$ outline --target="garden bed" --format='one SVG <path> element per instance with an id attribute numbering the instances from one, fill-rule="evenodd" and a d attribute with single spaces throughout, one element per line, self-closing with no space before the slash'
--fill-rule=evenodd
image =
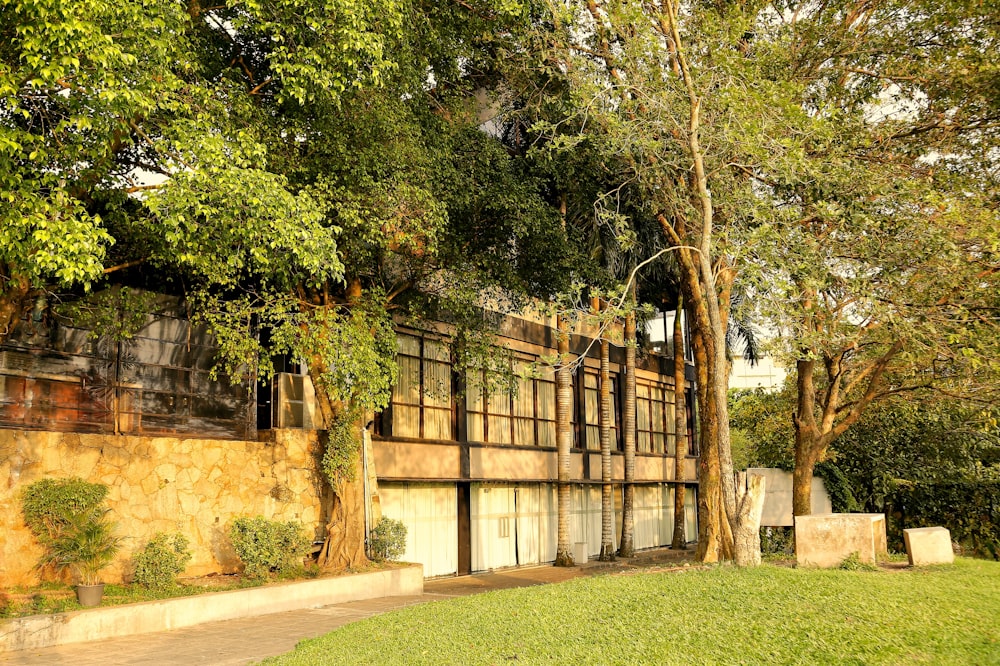
<path id="1" fill-rule="evenodd" d="M 423 588 L 422 565 L 394 565 L 383 569 L 253 587 L 215 591 L 217 581 L 204 578 L 189 582 L 186 588 L 195 593 L 200 589 L 206 593 L 118 605 L 107 605 L 92 609 L 34 615 L 0 620 L 0 652 L 21 650 L 167 630 L 208 622 L 233 619 L 374 598 L 422 594 Z M 64 599 L 66 609 L 75 606 L 75 599 L 66 599 L 66 592 L 54 588 L 31 593 L 52 599 Z M 224 585 L 241 583 L 221 581 Z"/>

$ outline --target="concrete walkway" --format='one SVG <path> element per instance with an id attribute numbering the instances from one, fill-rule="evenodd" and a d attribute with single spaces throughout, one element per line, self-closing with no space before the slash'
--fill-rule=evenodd
<path id="1" fill-rule="evenodd" d="M 46 664 L 72 664 L 76 666 L 132 665 L 137 666 L 207 664 L 226 666 L 248 664 L 291 651 L 299 641 L 322 635 L 351 622 L 407 606 L 496 590 L 567 581 L 579 577 L 677 565 L 692 558 L 693 551 L 672 552 L 666 548 L 643 552 L 637 558 L 609 563 L 592 562 L 572 568 L 542 566 L 425 581 L 424 595 L 375 599 L 221 622 L 215 622 L 172 631 L 116 639 L 0 654 L 0 666 L 32 666 Z M 210 597 L 206 595 L 205 602 L 210 604 Z"/>

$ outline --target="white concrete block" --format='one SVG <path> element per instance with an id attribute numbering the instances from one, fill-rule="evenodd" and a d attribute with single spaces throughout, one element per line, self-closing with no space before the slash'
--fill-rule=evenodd
<path id="1" fill-rule="evenodd" d="M 921 566 L 935 564 L 950 564 L 954 562 L 954 557 L 949 530 L 943 527 L 926 527 L 922 528 L 904 529 L 904 540 L 910 566 Z"/>
<path id="2" fill-rule="evenodd" d="M 857 553 L 861 562 L 874 563 L 887 554 L 887 544 L 884 514 L 823 514 L 795 517 L 796 560 L 798 565 L 828 568 L 836 567 L 853 553 Z"/>

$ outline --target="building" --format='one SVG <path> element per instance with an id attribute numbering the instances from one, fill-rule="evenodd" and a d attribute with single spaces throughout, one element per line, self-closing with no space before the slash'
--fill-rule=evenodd
<path id="1" fill-rule="evenodd" d="M 189 324 L 176 300 L 158 296 L 156 311 L 131 340 L 110 343 L 58 322 L 31 318 L 0 349 L 0 428 L 29 433 L 93 433 L 90 448 L 115 450 L 125 467 L 99 463 L 60 467 L 32 463 L 24 444 L 12 444 L 7 460 L 0 460 L 0 474 L 11 478 L 5 502 L 13 508 L 14 487 L 44 473 L 89 475 L 112 486 L 113 510 L 121 516 L 136 516 L 135 523 L 173 525 L 211 553 L 192 561 L 202 568 L 231 566 L 218 542 L 230 517 L 252 512 L 314 524 L 321 535 L 315 451 L 281 433 L 307 431 L 313 425 L 310 381 L 293 365 L 264 387 L 236 386 L 212 376 L 214 346 L 206 332 Z M 556 544 L 555 380 L 541 359 L 556 348 L 552 320 L 529 315 L 505 319 L 497 342 L 511 351 L 519 390 L 486 394 L 480 381 L 453 371 L 446 326 L 420 330 L 398 326 L 399 379 L 389 407 L 370 424 L 370 452 L 382 515 L 402 520 L 408 529 L 406 560 L 423 563 L 426 576 L 457 574 L 553 561 Z M 637 550 L 669 544 L 672 536 L 674 483 L 685 485 L 688 540 L 696 538 L 696 445 L 684 462 L 684 478 L 674 479 L 675 446 L 672 360 L 642 353 L 637 371 L 637 441 L 634 543 Z M 598 420 L 598 351 L 586 335 L 573 335 L 572 350 L 586 355 L 573 377 L 572 536 L 579 554 L 596 555 L 600 548 L 601 483 Z M 618 531 L 624 466 L 620 432 L 623 350 L 612 346 L 613 462 Z M 146 471 L 141 479 L 126 479 L 129 463 L 153 451 L 188 451 L 154 482 Z M 216 447 L 231 464 L 224 470 L 184 470 L 214 463 Z M 149 518 L 134 505 L 146 500 L 159 512 Z M 65 436 L 47 446 L 76 446 L 82 439 Z M 693 404 L 693 369 L 688 367 L 687 403 Z M 687 436 L 694 441 L 694 420 L 689 416 Z M 149 493 L 125 492 L 143 483 Z M 226 493 L 239 496 L 241 501 L 225 503 Z M 225 484 L 234 474 L 243 481 Z"/>

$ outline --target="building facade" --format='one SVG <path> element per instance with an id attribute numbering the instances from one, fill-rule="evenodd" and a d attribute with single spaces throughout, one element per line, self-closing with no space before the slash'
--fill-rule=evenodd
<path id="1" fill-rule="evenodd" d="M 488 378 L 455 371 L 447 327 L 397 328 L 399 377 L 389 407 L 375 416 L 366 437 L 381 515 L 403 521 L 408 531 L 405 560 L 423 563 L 426 576 L 452 575 L 554 561 L 556 544 L 555 376 L 543 360 L 556 352 L 553 322 L 537 316 L 507 317 L 495 342 L 509 351 L 517 391 L 487 390 Z M 191 325 L 177 301 L 158 296 L 156 309 L 131 339 L 110 343 L 57 320 L 28 319 L 0 347 L 0 428 L 25 432 L 42 431 L 156 438 L 243 440 L 255 450 L 275 443 L 274 431 L 315 427 L 311 384 L 300 368 L 288 364 L 270 383 L 234 385 L 213 375 L 215 345 L 206 331 Z M 687 539 L 696 539 L 696 442 L 683 462 L 684 476 L 675 479 L 674 389 L 672 360 L 642 353 L 636 374 L 637 436 L 634 539 L 637 550 L 671 542 L 675 484 L 685 486 Z M 597 347 L 585 330 L 572 337 L 571 348 L 581 359 L 573 375 L 571 533 L 578 554 L 596 555 L 600 551 L 601 497 Z M 621 437 L 623 349 L 613 346 L 611 367 L 614 422 L 612 434 L 616 543 L 620 527 L 624 461 Z M 277 515 L 310 516 L 319 535 L 324 521 L 312 508 L 283 507 L 283 493 L 270 493 L 261 506 Z M 213 534 L 241 508 L 233 505 L 221 515 L 215 508 L 208 527 L 175 521 L 182 532 Z M 195 490 L 182 493 L 187 508 L 162 506 L 164 515 L 200 512 Z M 265 451 L 254 459 L 261 469 L 240 471 L 248 478 L 272 479 Z M 693 370 L 687 367 L 686 404 L 693 404 Z M 136 440 L 120 455 L 138 455 L 148 447 Z M 135 493 L 118 513 L 128 512 L 143 498 Z M 113 472 L 100 477 L 119 495 Z M 694 418 L 689 414 L 686 438 L 694 442 Z M 298 474 L 301 462 L 289 466 L 289 479 Z M 178 480 L 168 480 L 157 485 L 158 494 Z M 273 487 L 294 485 L 275 478 Z"/>

